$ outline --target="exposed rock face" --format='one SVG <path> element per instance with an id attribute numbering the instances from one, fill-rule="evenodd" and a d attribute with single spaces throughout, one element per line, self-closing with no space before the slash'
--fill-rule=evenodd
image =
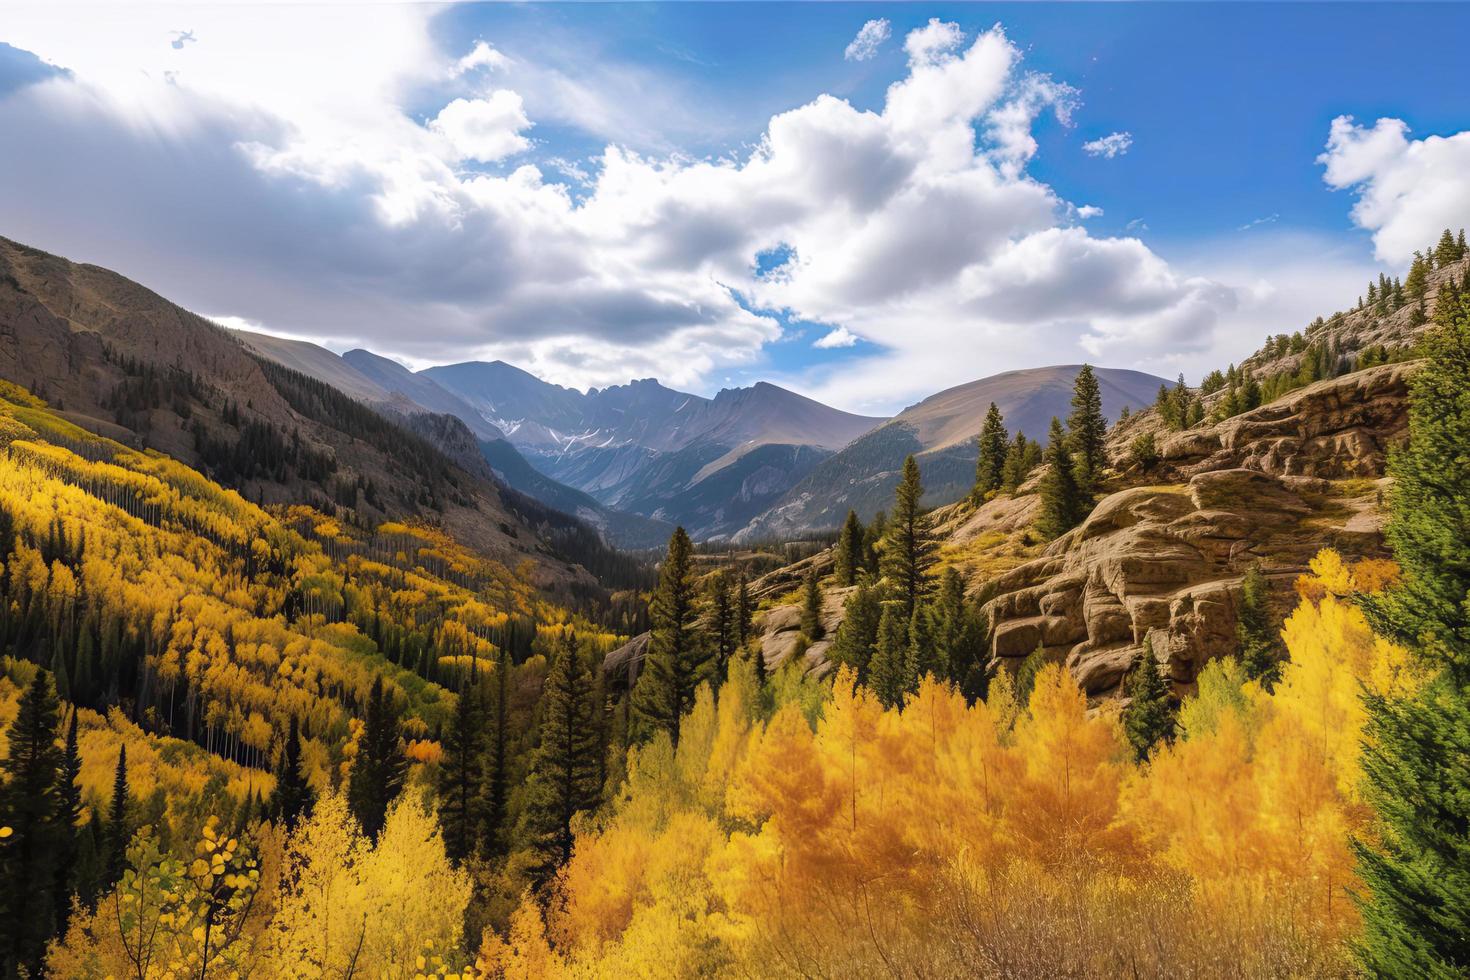
<path id="1" fill-rule="evenodd" d="M 801 639 L 800 628 L 802 609 L 800 604 L 789 604 L 772 608 L 765 613 L 758 624 L 760 649 L 768 671 L 784 665 L 800 648 Z M 842 619 L 846 600 L 853 590 L 849 588 L 828 589 L 823 596 L 822 619 L 824 636 L 807 647 L 803 655 L 809 672 L 823 675 L 830 667 L 826 655 Z"/>
<path id="2" fill-rule="evenodd" d="M 1113 692 L 1149 641 L 1175 684 L 1187 689 L 1206 660 L 1234 650 L 1237 597 L 1242 576 L 1251 563 L 1261 560 L 1275 586 L 1284 590 L 1314 552 L 1329 543 L 1361 551 L 1366 543 L 1360 536 L 1339 536 L 1333 527 L 1318 527 L 1306 519 L 1323 514 L 1323 501 L 1308 501 L 1326 487 L 1318 481 L 1278 477 L 1253 470 L 1239 468 L 1198 473 L 1184 487 L 1127 489 L 1105 497 L 1082 525 L 1050 544 L 1042 556 L 994 579 L 982 589 L 983 613 L 991 628 L 991 666 L 1013 668 L 1040 646 L 1051 661 L 1066 663 L 1090 696 Z"/>
<path id="3" fill-rule="evenodd" d="M 1162 465 L 1153 476 L 1184 479 L 1198 473 L 1228 468 L 1246 468 L 1283 476 L 1305 476 L 1335 479 L 1354 477 L 1376 478 L 1384 472 L 1388 447 L 1406 434 L 1408 381 L 1421 362 L 1412 361 L 1385 365 L 1313 384 L 1251 411 L 1215 424 L 1173 433 L 1164 432 L 1151 412 L 1131 425 L 1120 426 L 1110 440 L 1110 449 L 1122 468 L 1131 465 L 1127 452 L 1133 438 L 1144 431 L 1154 430 Z"/>

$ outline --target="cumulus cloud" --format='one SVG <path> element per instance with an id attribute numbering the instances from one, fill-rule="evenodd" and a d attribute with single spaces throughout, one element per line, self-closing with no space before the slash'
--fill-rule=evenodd
<path id="1" fill-rule="evenodd" d="M 1470 131 L 1411 140 L 1407 124 L 1400 119 L 1380 118 L 1370 127 L 1357 124 L 1351 116 L 1340 116 L 1332 121 L 1325 151 L 1316 160 L 1325 167 L 1324 180 L 1332 189 L 1350 189 L 1358 195 L 1351 216 L 1359 226 L 1372 232 L 1376 255 L 1381 260 L 1398 266 L 1408 263 L 1414 251 L 1432 243 L 1446 226 L 1458 228 L 1470 223 Z"/>
<path id="2" fill-rule="evenodd" d="M 0 217 L 11 236 L 123 271 L 192 307 L 245 318 L 276 331 L 369 346 L 417 363 L 500 356 L 563 384 L 602 385 L 650 375 L 695 388 L 724 368 L 760 363 L 764 347 L 782 337 L 781 316 L 830 325 L 819 349 L 871 344 L 874 354 L 846 358 L 841 375 L 808 378 L 807 389 L 849 407 L 881 408 L 998 370 L 1086 357 L 1147 366 L 1171 352 L 1207 349 L 1219 323 L 1242 307 L 1235 289 L 1173 267 L 1136 238 L 1093 237 L 1074 223 L 1097 210 L 1073 205 L 1026 171 L 1037 150 L 1030 131 L 1043 112 L 1066 121 L 1078 94 L 1064 83 L 1021 69 L 1021 53 L 998 27 L 968 39 L 956 25 L 935 20 L 907 35 L 908 68 L 871 110 L 825 94 L 771 118 L 751 152 L 717 160 L 636 151 L 615 140 L 584 163 L 577 196 L 547 175 L 565 162 L 533 159 L 527 132 L 538 115 L 519 96 L 521 57 L 497 75 L 495 92 L 432 41 L 431 10 L 415 5 L 386 7 L 387 26 L 320 8 L 282 8 L 281 16 L 298 18 L 266 84 L 239 68 L 250 51 L 273 50 L 283 25 L 263 35 L 230 8 L 209 8 L 199 26 L 241 57 L 185 63 L 176 87 L 136 72 L 157 36 L 118 17 L 121 46 L 80 48 L 61 19 L 20 32 L 48 62 L 76 69 L 74 77 L 52 77 L 0 99 L 0 125 L 26 152 L 0 154 Z M 327 83 L 307 84 L 327 43 L 353 52 Z M 462 160 L 520 164 L 501 174 L 462 169 Z M 428 91 L 431 110 L 415 119 L 399 108 Z M 777 249 L 786 258 L 777 276 L 759 268 Z"/>
<path id="3" fill-rule="evenodd" d="M 844 56 L 847 61 L 865 61 L 874 57 L 879 49 L 890 37 L 890 22 L 886 19 L 871 19 L 866 22 L 845 49 Z"/>
<path id="4" fill-rule="evenodd" d="M 1106 136 L 1083 143 L 1083 151 L 1091 156 L 1111 159 L 1124 154 L 1130 149 L 1133 141 L 1131 133 L 1125 131 L 1112 133 Z"/>
<path id="5" fill-rule="evenodd" d="M 856 345 L 858 338 L 844 327 L 838 326 L 811 344 L 816 349 L 835 349 L 852 347 Z"/>
<path id="6" fill-rule="evenodd" d="M 515 92 L 503 89 L 494 91 L 486 98 L 471 99 L 457 98 L 444 107 L 430 123 L 430 128 L 448 139 L 460 159 L 470 159 L 482 162 L 495 162 L 528 149 L 531 144 L 521 133 L 532 125 L 525 114 L 521 97 Z"/>
<path id="7" fill-rule="evenodd" d="M 478 69 L 501 70 L 508 67 L 510 61 L 507 57 L 484 41 L 480 40 L 476 42 L 471 51 L 456 61 L 450 71 L 451 76 L 456 77 Z"/>

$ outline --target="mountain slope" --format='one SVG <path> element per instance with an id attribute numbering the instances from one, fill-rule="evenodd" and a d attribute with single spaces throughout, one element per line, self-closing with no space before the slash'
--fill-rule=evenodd
<path id="1" fill-rule="evenodd" d="M 890 503 L 905 456 L 916 455 L 926 486 L 925 505 L 933 506 L 958 500 L 974 485 L 975 440 L 990 402 L 998 404 L 1010 432 L 1024 432 L 1033 439 L 1043 439 L 1052 416 L 1065 417 L 1069 413 L 1073 382 L 1081 365 L 1063 365 L 1007 372 L 942 391 L 904 410 L 890 422 L 862 436 L 817 466 L 769 509 L 738 532 L 738 538 L 787 537 L 813 530 L 836 527 L 851 508 L 866 520 Z M 1104 414 L 1115 420 L 1125 406 L 1134 409 L 1151 404 L 1163 379 L 1131 370 L 1095 368 L 1102 394 Z"/>
<path id="2" fill-rule="evenodd" d="M 711 399 L 679 392 L 647 379 L 584 393 L 552 385 L 504 362 L 475 362 L 427 369 L 424 373 L 464 399 L 500 427 L 537 469 L 565 484 L 583 490 L 609 506 L 685 525 L 697 538 L 727 534 L 774 501 L 822 459 L 882 421 L 846 413 L 763 381 L 747 388 L 722 390 Z M 716 498 L 727 491 L 734 496 L 722 501 Z M 745 458 L 764 448 L 757 459 Z"/>
<path id="3" fill-rule="evenodd" d="M 383 390 L 399 395 L 428 411 L 456 416 L 480 439 L 503 439 L 503 433 L 460 398 L 423 375 L 415 373 L 394 361 L 363 349 L 354 349 L 340 356 L 342 361 Z"/>
<path id="4" fill-rule="evenodd" d="M 137 447 L 155 449 L 199 469 L 250 499 L 268 503 L 311 504 L 329 512 L 344 508 L 366 520 L 426 518 L 447 528 L 467 545 L 510 562 L 531 556 L 550 582 L 587 582 L 587 575 L 555 558 L 542 536 L 553 530 L 565 535 L 569 519 L 513 504 L 495 483 L 466 472 L 430 442 L 328 384 L 259 355 L 233 334 L 115 273 L 0 239 L 0 377 L 30 389 L 83 428 Z"/>

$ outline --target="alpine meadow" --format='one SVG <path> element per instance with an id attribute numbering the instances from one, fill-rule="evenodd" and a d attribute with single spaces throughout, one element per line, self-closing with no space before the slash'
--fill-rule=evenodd
<path id="1" fill-rule="evenodd" d="M 1195 4 L 136 3 L 14 0 L 0 11 L 0 977 L 91 980 L 716 978 L 1453 978 L 1470 976 L 1470 118 L 1463 54 L 1470 7 L 1441 3 Z"/>

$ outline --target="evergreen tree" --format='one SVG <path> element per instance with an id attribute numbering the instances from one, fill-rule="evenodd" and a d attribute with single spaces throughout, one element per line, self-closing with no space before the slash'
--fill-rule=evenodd
<path id="1" fill-rule="evenodd" d="M 1240 661 L 1248 678 L 1260 681 L 1266 689 L 1271 690 L 1279 676 L 1280 664 L 1269 616 L 1269 587 L 1258 564 L 1253 564 L 1244 577 L 1236 629 L 1240 650 Z"/>
<path id="2" fill-rule="evenodd" d="M 508 652 L 499 649 L 490 675 L 482 681 L 482 691 L 479 699 L 483 720 L 483 737 L 481 749 L 479 781 L 481 796 L 475 808 L 479 823 L 477 835 L 482 856 L 489 858 L 503 854 L 507 846 L 506 821 L 511 762 L 510 719 L 510 697 L 513 666 Z"/>
<path id="3" fill-rule="evenodd" d="M 542 718 L 539 744 L 534 755 L 527 784 L 525 818 L 528 842 L 539 857 L 531 875 L 538 884 L 544 883 L 571 857 L 574 841 L 571 822 L 577 813 L 597 807 L 601 794 L 599 741 L 597 731 L 596 681 L 587 655 L 570 635 L 559 642 L 547 675 L 541 701 Z"/>
<path id="4" fill-rule="evenodd" d="M 1074 462 L 1074 477 L 1080 496 L 1089 500 L 1100 487 L 1107 462 L 1106 446 L 1107 420 L 1103 414 L 1099 384 L 1090 365 L 1083 365 L 1076 377 L 1071 404 L 1072 410 L 1068 419 L 1069 439 Z"/>
<path id="5" fill-rule="evenodd" d="M 57 902 L 57 934 L 64 933 L 70 918 L 73 895 L 77 892 L 77 869 L 80 845 L 80 823 L 83 812 L 81 782 L 81 761 L 78 742 L 78 711 L 73 707 L 67 730 L 63 755 L 63 764 L 57 776 L 60 803 L 58 827 L 56 896 Z"/>
<path id="6" fill-rule="evenodd" d="M 855 590 L 845 601 L 843 618 L 834 637 L 828 657 L 836 664 L 845 664 L 854 669 L 860 682 L 866 683 L 878 636 L 882 605 L 879 593 L 867 575 L 859 579 Z"/>
<path id="7" fill-rule="evenodd" d="M 483 723 L 477 686 L 468 686 L 459 696 L 448 730 L 441 739 L 443 754 L 439 764 L 437 784 L 439 822 L 447 856 L 457 865 L 474 853 L 480 826 L 478 809 L 482 796 Z"/>
<path id="8" fill-rule="evenodd" d="M 885 511 L 879 510 L 867 528 L 864 538 L 864 552 L 866 571 L 875 576 L 880 575 L 881 555 L 882 549 L 887 529 L 887 519 Z"/>
<path id="9" fill-rule="evenodd" d="M 890 600 L 882 603 L 876 647 L 869 665 L 868 686 L 885 707 L 898 707 L 902 705 L 906 684 L 908 641 L 902 601 Z"/>
<path id="10" fill-rule="evenodd" d="M 713 655 L 711 670 L 717 682 L 724 678 L 730 658 L 739 647 L 737 631 L 735 597 L 733 593 L 728 574 L 721 572 L 711 577 L 708 599 L 706 619 L 707 645 Z"/>
<path id="11" fill-rule="evenodd" d="M 908 633 L 908 647 L 905 658 L 904 691 L 906 695 L 917 691 L 922 680 L 929 675 L 941 680 L 945 679 L 944 665 L 940 661 L 934 639 L 934 618 L 929 604 L 922 604 L 916 608 L 910 621 Z"/>
<path id="12" fill-rule="evenodd" d="M 849 587 L 855 584 L 858 575 L 863 569 L 863 527 L 855 512 L 850 509 L 842 527 L 835 550 L 834 559 L 836 582 L 840 587 Z"/>
<path id="13" fill-rule="evenodd" d="M 384 691 L 381 678 L 376 677 L 369 694 L 363 733 L 359 739 L 357 753 L 351 769 L 348 790 L 348 802 L 365 835 L 375 841 L 383 829 L 388 808 L 402 789 L 407 769 L 407 761 L 403 751 L 399 720 L 389 695 Z"/>
<path id="14" fill-rule="evenodd" d="M 1177 707 L 1173 702 L 1168 684 L 1160 670 L 1150 642 L 1146 640 L 1141 658 L 1129 675 L 1126 689 L 1131 701 L 1123 712 L 1123 725 L 1126 736 L 1141 761 L 1146 760 L 1156 744 L 1171 739 L 1174 730 Z"/>
<path id="15" fill-rule="evenodd" d="M 48 672 L 38 669 L 19 701 L 16 716 L 8 731 L 8 756 L 0 765 L 7 777 L 4 787 L 3 824 L 13 832 L 0 849 L 0 900 L 4 905 L 4 915 L 0 922 L 0 954 L 6 976 L 39 975 L 47 943 L 57 926 L 58 850 L 68 829 L 64 822 L 65 795 L 58 778 L 67 761 L 58 741 L 58 704 Z"/>
<path id="16" fill-rule="evenodd" d="M 1002 490 L 1007 493 L 1014 494 L 1029 475 L 1031 468 L 1029 464 L 1031 459 L 1028 442 L 1024 433 L 1018 432 L 1008 447 L 1003 465 Z"/>
<path id="17" fill-rule="evenodd" d="M 735 608 L 735 635 L 737 648 L 744 648 L 752 637 L 753 616 L 754 608 L 749 595 L 747 578 L 742 571 L 736 593 Z"/>
<path id="18" fill-rule="evenodd" d="M 1428 363 L 1411 379 L 1408 445 L 1390 458 L 1395 481 L 1387 537 L 1403 573 L 1402 582 L 1383 596 L 1368 597 L 1364 604 L 1377 630 L 1410 648 L 1432 678 L 1412 695 L 1399 699 L 1369 696 L 1364 762 L 1368 798 L 1385 827 L 1379 844 L 1358 846 L 1359 874 L 1368 890 L 1362 902 L 1364 933 L 1357 950 L 1363 971 L 1373 977 L 1459 977 L 1470 973 L 1470 765 L 1470 612 L 1470 520 L 1470 457 L 1463 451 L 1470 438 L 1470 305 L 1443 302 L 1422 344 Z"/>
<path id="19" fill-rule="evenodd" d="M 923 492 L 919 469 L 911 454 L 905 461 L 902 478 L 897 489 L 894 512 L 888 523 L 881 560 L 883 575 L 890 583 L 899 601 L 904 625 L 908 622 L 927 591 L 927 574 L 932 564 L 935 546 L 929 534 L 927 521 L 920 508 L 920 502 Z"/>
<path id="20" fill-rule="evenodd" d="M 287 734 L 276 769 L 276 785 L 266 805 L 266 812 L 271 819 L 278 822 L 288 830 L 294 829 L 301 818 L 308 813 L 314 801 L 314 795 L 307 780 L 302 753 L 298 719 L 293 715 L 290 720 Z"/>
<path id="21" fill-rule="evenodd" d="M 963 580 L 956 568 L 950 567 L 944 572 L 934 606 L 934 627 L 933 638 L 940 674 L 958 685 L 969 695 L 975 684 L 984 682 L 976 674 L 979 658 L 979 634 L 978 623 L 965 602 Z"/>
<path id="22" fill-rule="evenodd" d="M 1438 265 L 1442 268 L 1457 261 L 1460 256 L 1455 238 L 1450 229 L 1445 228 L 1435 248 L 1435 259 Z"/>
<path id="23" fill-rule="evenodd" d="M 1049 444 L 1045 460 L 1048 467 L 1040 483 L 1041 512 L 1038 522 L 1038 531 L 1048 539 L 1055 539 L 1078 524 L 1084 516 L 1082 497 L 1073 475 L 1072 460 L 1060 420 L 1054 417 L 1051 424 Z"/>
<path id="24" fill-rule="evenodd" d="M 1000 488 L 1004 480 L 1004 468 L 1008 447 L 1008 434 L 1004 425 L 1003 417 L 996 404 L 991 401 L 978 438 L 978 452 L 976 481 L 974 491 L 977 501 L 983 501 L 986 495 Z"/>
<path id="25" fill-rule="evenodd" d="M 104 892 L 119 881 L 126 866 L 126 850 L 131 842 L 132 830 L 129 813 L 130 793 L 127 771 L 126 744 L 120 746 L 114 776 L 113 787 L 105 831 L 105 863 L 101 885 Z"/>
<path id="26" fill-rule="evenodd" d="M 697 592 L 692 566 L 692 544 L 683 528 L 679 526 L 671 538 L 666 557 L 661 567 L 658 586 L 650 602 L 651 635 L 642 670 L 633 693 L 633 708 L 647 735 L 661 728 L 668 732 L 677 746 L 682 716 L 692 707 L 695 691 L 708 672 L 710 656 L 698 626 Z"/>
<path id="27" fill-rule="evenodd" d="M 800 626 L 801 632 L 810 643 L 819 640 L 825 635 L 822 620 L 822 607 L 823 603 L 822 592 L 816 570 L 812 569 L 806 575 L 803 588 L 803 605 Z"/>

